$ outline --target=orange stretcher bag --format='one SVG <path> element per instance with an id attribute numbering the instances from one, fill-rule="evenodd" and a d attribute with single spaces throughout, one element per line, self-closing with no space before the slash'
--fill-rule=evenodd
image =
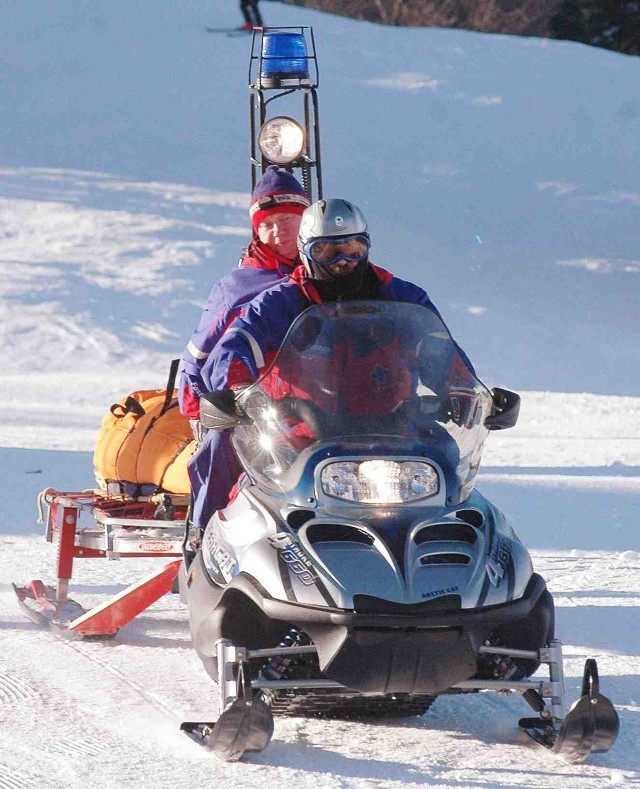
<path id="1" fill-rule="evenodd" d="M 134 391 L 112 406 L 103 419 L 97 439 L 94 455 L 94 471 L 99 486 L 107 491 L 113 489 L 136 495 L 150 495 L 159 492 L 187 495 L 191 491 L 187 471 L 187 464 L 196 447 L 189 420 L 180 413 L 174 382 L 177 369 L 177 361 L 172 364 L 168 387 L 164 389 Z"/>

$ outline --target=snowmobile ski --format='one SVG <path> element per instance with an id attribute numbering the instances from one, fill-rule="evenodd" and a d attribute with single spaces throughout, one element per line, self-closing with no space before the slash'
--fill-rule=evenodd
<path id="1" fill-rule="evenodd" d="M 249 697 L 242 697 L 233 702 L 216 722 L 183 722 L 180 727 L 190 738 L 210 751 L 223 761 L 238 761 L 245 753 L 262 751 L 270 742 L 274 729 L 274 722 L 270 707 L 266 702 L 262 693 L 258 692 Z"/>
<path id="2" fill-rule="evenodd" d="M 592 752 L 603 752 L 609 750 L 616 740 L 619 729 L 619 718 L 610 700 L 599 693 L 599 681 L 597 665 L 595 659 L 588 659 L 585 664 L 581 697 L 571 708 L 562 722 L 559 732 L 554 729 L 552 721 L 541 718 L 524 718 L 518 723 L 534 741 L 573 763 L 583 762 Z"/>
<path id="3" fill-rule="evenodd" d="M 223 712 L 216 722 L 183 722 L 180 727 L 190 738 L 210 751 L 223 761 L 238 761 L 245 753 L 262 751 L 270 742 L 274 729 L 274 721 L 271 709 L 262 690 L 252 690 L 249 663 L 242 658 L 237 664 L 232 677 L 226 683 L 221 674 L 222 686 L 226 686 L 226 692 L 231 694 Z M 223 644 L 216 647 L 222 656 Z"/>

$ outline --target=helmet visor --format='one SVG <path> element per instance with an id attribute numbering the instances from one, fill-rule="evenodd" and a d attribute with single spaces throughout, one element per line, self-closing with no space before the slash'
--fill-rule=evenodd
<path id="1" fill-rule="evenodd" d="M 356 234 L 355 235 L 333 238 L 321 237 L 313 239 L 305 244 L 303 248 L 305 255 L 316 264 L 322 266 L 330 266 L 341 260 L 359 262 L 367 257 L 370 247 L 368 235 Z"/>

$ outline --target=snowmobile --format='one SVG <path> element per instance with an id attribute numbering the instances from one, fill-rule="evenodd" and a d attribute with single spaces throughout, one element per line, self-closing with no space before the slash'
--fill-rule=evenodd
<path id="1" fill-rule="evenodd" d="M 439 315 L 422 305 L 380 301 L 348 301 L 310 306 L 292 325 L 276 357 L 260 379 L 234 399 L 229 390 L 208 395 L 201 402 L 201 422 L 207 429 L 232 430 L 232 441 L 245 470 L 230 504 L 212 517 L 203 534 L 187 534 L 179 589 L 189 608 L 192 642 L 208 674 L 217 682 L 220 712 L 217 721 L 184 722 L 183 731 L 223 759 L 231 761 L 266 747 L 274 731 L 274 715 L 341 717 L 398 717 L 424 714 L 440 694 L 494 690 L 518 692 L 533 711 L 518 724 L 538 743 L 574 762 L 611 747 L 618 733 L 618 717 L 611 702 L 600 693 L 596 662 L 586 661 L 582 697 L 568 714 L 564 708 L 562 646 L 555 636 L 553 600 L 542 577 L 534 571 L 530 555 L 500 510 L 475 489 L 483 445 L 490 431 L 514 426 L 519 410 L 519 395 L 501 388 L 487 389 L 470 367 Z"/>
<path id="2" fill-rule="evenodd" d="M 519 724 L 538 743 L 574 762 L 610 748 L 618 735 L 618 717 L 610 701 L 600 693 L 596 662 L 586 660 L 581 699 L 566 713 L 561 643 L 555 638 L 553 600 L 524 547 L 500 511 L 474 488 L 488 431 L 513 427 L 519 410 L 519 396 L 502 388 L 487 389 L 472 371 L 439 316 L 422 306 L 384 302 L 350 302 L 315 306 L 296 319 L 270 369 L 235 401 L 227 391 L 201 399 L 201 419 L 205 428 L 230 430 L 245 472 L 228 507 L 216 514 L 201 535 L 188 524 L 188 497 L 159 489 L 146 496 L 111 489 L 67 492 L 47 488 L 38 499 L 48 542 L 57 542 L 56 586 L 37 580 L 13 588 L 25 615 L 71 638 L 108 638 L 176 585 L 188 605 L 194 647 L 218 688 L 218 720 L 184 722 L 183 731 L 222 759 L 231 761 L 268 746 L 274 730 L 274 715 L 315 715 L 327 717 L 398 717 L 424 714 L 439 695 L 490 690 L 519 692 L 535 713 Z M 252 187 L 271 162 L 298 171 L 311 200 L 322 196 L 317 61 L 311 28 L 269 28 L 253 33 L 249 72 Z M 89 611 L 68 597 L 75 559 L 165 557 L 172 561 Z M 266 118 L 272 101 L 302 98 L 302 123 L 283 115 Z"/>

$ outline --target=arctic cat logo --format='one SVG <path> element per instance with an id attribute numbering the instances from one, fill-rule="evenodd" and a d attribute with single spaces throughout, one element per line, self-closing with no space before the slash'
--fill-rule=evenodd
<path id="1" fill-rule="evenodd" d="M 492 541 L 488 557 L 486 563 L 486 569 L 490 582 L 497 588 L 504 577 L 511 557 L 511 545 L 509 541 L 502 538 L 499 534 L 495 534 Z"/>
<path id="2" fill-rule="evenodd" d="M 459 586 L 455 586 L 447 587 L 446 589 L 442 589 L 425 592 L 421 594 L 422 599 L 429 599 L 440 596 L 459 593 Z"/>
<path id="3" fill-rule="evenodd" d="M 232 555 L 217 538 L 213 531 L 206 530 L 203 547 L 203 558 L 205 565 L 210 571 L 219 572 L 226 582 L 229 582 L 237 572 L 237 563 L 235 559 Z"/>
<path id="4" fill-rule="evenodd" d="M 288 535 L 283 534 L 271 538 L 270 541 L 274 548 L 279 551 L 280 555 L 290 568 L 298 577 L 304 585 L 314 585 L 319 579 L 316 573 L 312 562 L 299 544 L 293 538 Z"/>

